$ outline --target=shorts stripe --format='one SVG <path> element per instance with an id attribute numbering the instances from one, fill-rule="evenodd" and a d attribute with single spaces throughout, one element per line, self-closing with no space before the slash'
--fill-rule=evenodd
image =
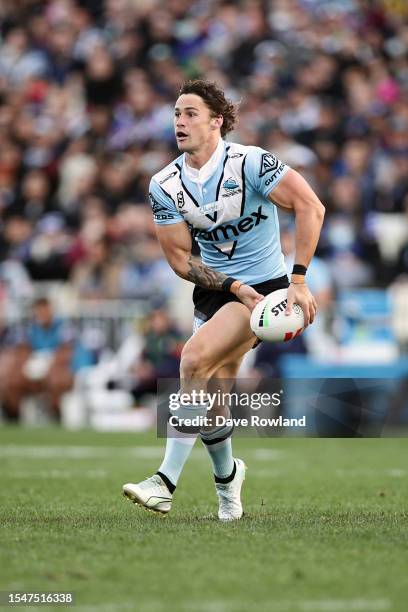
<path id="1" fill-rule="evenodd" d="M 193 324 L 193 335 L 205 322 L 205 321 L 197 317 L 194 317 Z"/>

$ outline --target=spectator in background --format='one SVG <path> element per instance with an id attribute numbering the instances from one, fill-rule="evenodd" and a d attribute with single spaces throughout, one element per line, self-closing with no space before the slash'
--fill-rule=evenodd
<path id="1" fill-rule="evenodd" d="M 2 378 L 3 383 L 0 388 L 2 408 L 10 418 L 18 418 L 20 412 L 22 400 L 28 395 L 40 393 L 44 394 L 51 414 L 58 420 L 61 396 L 72 387 L 74 372 L 83 367 L 92 364 L 92 357 L 80 344 L 75 342 L 72 329 L 60 319 L 54 316 L 53 310 L 50 302 L 47 298 L 38 298 L 33 305 L 32 316 L 25 329 L 19 330 L 15 335 L 12 345 L 8 351 L 7 360 L 3 365 Z"/>
<path id="2" fill-rule="evenodd" d="M 12 420 L 17 419 L 17 412 L 3 405 L 4 401 L 5 392 L 9 383 L 8 377 L 11 369 L 17 361 L 16 352 L 17 352 L 16 345 L 15 330 L 7 323 L 6 316 L 6 305 L 4 287 L 0 283 L 0 409 L 3 409 L 4 415 Z"/>
<path id="3" fill-rule="evenodd" d="M 136 207 L 129 203 L 125 203 L 115 216 L 112 226 L 112 232 L 121 255 L 122 263 L 119 275 L 119 285 L 118 289 L 120 298 L 142 298 L 147 299 L 152 296 L 156 298 L 169 298 L 174 291 L 174 273 L 163 259 L 162 253 L 156 238 L 153 220 L 150 207 L 140 206 Z"/>
<path id="4" fill-rule="evenodd" d="M 72 238 L 67 229 L 64 217 L 59 213 L 51 213 L 42 217 L 35 226 L 35 231 L 30 244 L 29 256 L 26 265 L 32 279 L 37 281 L 46 280 L 64 281 L 68 278 L 69 266 L 67 257 L 72 242 Z"/>
<path id="5" fill-rule="evenodd" d="M 401 247 L 399 251 L 394 273 L 395 279 L 403 281 L 408 282 L 408 239 Z M 408 194 L 405 198 L 405 212 L 408 222 Z"/>
<path id="6" fill-rule="evenodd" d="M 112 241 L 105 235 L 88 243 L 84 257 L 74 267 L 71 272 L 70 280 L 79 297 L 82 299 L 95 300 L 119 298 L 119 284 L 122 265 L 115 259 L 112 250 Z"/>
<path id="7" fill-rule="evenodd" d="M 90 155 L 81 150 L 85 143 L 77 142 L 77 149 L 67 153 L 61 163 L 59 169 L 59 174 L 58 203 L 68 224 L 73 230 L 77 230 L 80 224 L 81 217 L 84 213 L 83 209 L 86 205 L 86 200 L 93 197 L 92 195 L 96 183 L 97 169 L 97 164 L 94 158 Z"/>
<path id="8" fill-rule="evenodd" d="M 12 260 L 17 261 L 26 267 L 30 256 L 30 248 L 33 232 L 33 224 L 22 216 L 16 215 L 11 215 L 5 219 L 2 232 L 0 235 L 0 251 L 2 260 Z"/>
<path id="9" fill-rule="evenodd" d="M 131 370 L 134 381 L 132 392 L 137 402 L 144 395 L 148 393 L 156 393 L 157 378 L 177 378 L 179 374 L 180 357 L 183 344 L 182 334 L 171 319 L 164 304 L 152 310 L 146 321 L 143 336 L 144 347 L 140 357 Z"/>
<path id="10" fill-rule="evenodd" d="M 334 280 L 332 271 L 329 265 L 318 256 L 314 256 L 308 268 L 307 275 L 307 282 L 316 300 L 319 315 L 313 325 L 308 328 L 299 338 L 306 343 L 307 350 L 316 355 L 321 356 L 328 351 L 331 344 L 330 338 L 331 334 L 331 330 L 330 326 L 332 317 L 332 309 L 335 297 L 334 292 Z M 281 244 L 287 270 L 291 270 L 294 264 L 295 248 L 295 229 L 292 225 L 288 224 L 283 226 L 281 233 Z M 301 349 L 296 352 L 306 352 Z M 302 346 L 299 342 L 299 350 Z"/>
<path id="11" fill-rule="evenodd" d="M 42 216 L 46 215 L 51 210 L 50 193 L 50 182 L 45 172 L 33 169 L 26 174 L 22 182 L 21 191 L 21 195 L 9 211 L 14 213 L 27 219 L 34 223 L 40 220 Z"/>

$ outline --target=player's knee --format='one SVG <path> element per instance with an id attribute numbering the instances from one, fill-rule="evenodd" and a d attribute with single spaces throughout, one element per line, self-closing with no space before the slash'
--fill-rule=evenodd
<path id="1" fill-rule="evenodd" d="M 206 378 L 209 373 L 209 360 L 208 355 L 204 347 L 197 346 L 190 347 L 186 345 L 183 350 L 181 357 L 180 368 L 180 377 L 185 380 L 189 380 L 193 378 Z"/>

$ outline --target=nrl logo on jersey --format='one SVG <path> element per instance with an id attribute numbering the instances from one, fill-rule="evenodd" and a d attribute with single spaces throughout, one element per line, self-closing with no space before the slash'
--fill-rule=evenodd
<path id="1" fill-rule="evenodd" d="M 266 173 L 275 173 L 279 166 L 280 162 L 273 154 L 267 153 L 262 154 L 260 168 L 259 177 L 263 177 Z"/>
<path id="2" fill-rule="evenodd" d="M 185 201 L 183 192 L 181 191 L 177 193 L 177 202 L 179 210 L 179 211 L 182 215 L 186 214 L 187 211 L 183 209 L 185 205 Z"/>

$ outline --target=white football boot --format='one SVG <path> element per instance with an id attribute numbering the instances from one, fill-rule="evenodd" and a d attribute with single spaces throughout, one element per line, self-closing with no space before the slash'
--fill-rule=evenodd
<path id="1" fill-rule="evenodd" d="M 240 519 L 243 514 L 243 510 L 240 495 L 243 482 L 245 478 L 246 465 L 242 460 L 235 458 L 236 472 L 233 480 L 228 483 L 220 483 L 216 482 L 215 485 L 219 501 L 219 505 L 218 518 L 222 521 L 230 521 Z"/>
<path id="2" fill-rule="evenodd" d="M 172 496 L 164 482 L 160 476 L 156 474 L 137 484 L 130 483 L 123 485 L 123 495 L 125 496 L 136 505 L 140 505 L 149 510 L 165 515 L 171 510 Z"/>

